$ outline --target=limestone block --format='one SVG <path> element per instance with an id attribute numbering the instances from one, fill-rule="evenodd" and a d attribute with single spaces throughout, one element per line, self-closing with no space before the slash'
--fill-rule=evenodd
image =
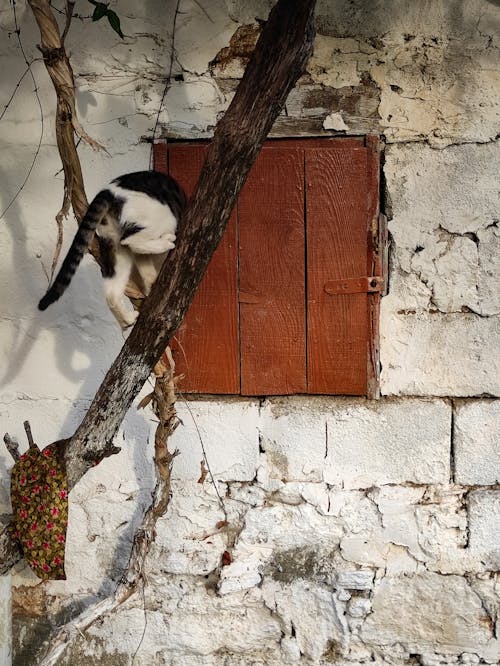
<path id="1" fill-rule="evenodd" d="M 469 519 L 469 547 L 473 552 L 480 553 L 487 558 L 488 563 L 493 570 L 500 570 L 500 490 L 474 490 L 469 495 L 468 507 Z"/>
<path id="2" fill-rule="evenodd" d="M 392 248 L 392 270 L 389 295 L 382 300 L 381 329 L 382 390 L 384 394 L 449 395 L 466 396 L 488 393 L 495 395 L 500 392 L 500 360 L 496 351 L 500 341 L 500 289 L 500 231 L 497 224 L 500 199 L 496 185 L 496 165 L 500 156 L 500 143 L 464 144 L 440 150 L 417 144 L 392 146 L 387 150 L 385 172 L 390 199 Z"/>
<path id="3" fill-rule="evenodd" d="M 491 622 L 483 607 L 480 599 L 464 578 L 457 576 L 443 576 L 432 573 L 423 573 L 408 577 L 385 577 L 375 589 L 372 612 L 365 621 L 361 634 L 365 643 L 376 646 L 387 646 L 398 642 L 403 644 L 410 652 L 448 652 L 457 654 L 468 651 L 480 654 L 482 650 L 488 651 L 488 644 L 493 638 Z"/>
<path id="4" fill-rule="evenodd" d="M 500 483 L 500 401 L 481 400 L 460 403 L 456 406 L 454 424 L 454 449 L 455 481 L 460 484 L 467 485 L 483 485 Z"/>
<path id="5" fill-rule="evenodd" d="M 261 445 L 266 455 L 269 476 L 283 481 L 321 481 L 326 451 L 325 433 L 326 429 L 326 416 L 331 408 L 332 403 L 330 399 L 309 397 L 302 399 L 292 397 L 288 398 L 274 398 L 266 401 L 261 411 L 261 422 L 260 427 Z"/>
<path id="6" fill-rule="evenodd" d="M 338 573 L 336 578 L 338 585 L 344 588 L 352 590 L 368 590 L 372 588 L 374 574 L 372 570 L 353 570 L 351 571 L 347 570 Z"/>
<path id="7" fill-rule="evenodd" d="M 162 561 L 161 571 L 175 574 L 206 575 L 220 566 L 222 554 L 226 548 L 226 534 L 216 526 L 224 517 L 217 496 L 211 485 L 204 486 L 193 481 L 174 481 L 172 485 L 172 494 L 166 515 L 158 524 L 154 548 L 155 562 Z M 228 500 L 227 507 L 233 520 L 232 503 Z"/>
<path id="8" fill-rule="evenodd" d="M 324 481 L 329 484 L 352 488 L 364 488 L 376 485 L 409 481 L 417 483 L 447 482 L 449 478 L 449 452 L 451 413 L 449 405 L 441 401 L 413 400 L 370 402 L 359 399 L 317 398 L 286 398 L 267 401 L 262 414 L 262 442 L 269 464 L 270 474 L 282 480 Z"/>
<path id="9" fill-rule="evenodd" d="M 224 401 L 196 400 L 187 402 L 178 402 L 176 407 L 183 424 L 177 428 L 171 440 L 171 446 L 178 449 L 180 453 L 174 460 L 173 477 L 177 479 L 196 480 L 201 476 L 201 462 L 204 458 L 200 437 L 203 442 L 212 473 L 217 480 L 240 481 L 249 481 L 254 478 L 257 470 L 259 452 L 258 429 L 258 407 L 255 401 L 239 400 Z"/>
<path id="10" fill-rule="evenodd" d="M 347 633 L 347 626 L 342 612 L 331 590 L 323 586 L 310 581 L 298 580 L 289 585 L 285 585 L 274 582 L 264 582 L 263 587 L 263 595 L 267 606 L 280 617 L 283 626 L 293 628 L 296 640 L 301 652 L 312 660 L 318 660 L 327 649 L 328 645 L 332 643 L 340 648 L 344 643 L 344 638 Z"/>
<path id="11" fill-rule="evenodd" d="M 450 407 L 444 402 L 437 400 L 403 400 L 393 401 L 355 403 L 344 407 L 341 403 L 333 408 L 328 418 L 328 448 L 323 475 L 325 482 L 349 488 L 367 488 L 373 485 L 408 482 L 421 483 L 443 483 L 449 480 Z"/>
<path id="12" fill-rule="evenodd" d="M 259 583 L 265 570 L 270 576 L 280 580 L 290 580 L 313 577 L 322 567 L 322 556 L 329 557 L 338 547 L 342 532 L 342 522 L 331 516 L 322 516 L 311 506 L 307 504 L 296 506 L 278 504 L 274 506 L 252 509 L 246 513 L 244 525 L 232 554 L 233 562 L 222 569 L 219 590 L 221 594 L 249 588 Z"/>
<path id="13" fill-rule="evenodd" d="M 475 396 L 485 393 L 500 397 L 500 317 L 479 317 L 469 313 L 455 313 L 444 315 L 433 312 L 403 311 L 393 312 L 385 298 L 382 302 L 381 317 L 381 357 L 382 361 L 381 390 L 384 395 L 398 395 Z"/>

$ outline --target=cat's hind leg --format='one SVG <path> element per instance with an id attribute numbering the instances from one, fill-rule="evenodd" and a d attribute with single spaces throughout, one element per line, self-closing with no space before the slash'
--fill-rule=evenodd
<path id="1" fill-rule="evenodd" d="M 149 295 L 152 286 L 158 274 L 164 259 L 164 256 L 153 254 L 136 254 L 134 257 L 134 262 L 143 284 L 144 294 L 145 296 Z"/>
<path id="2" fill-rule="evenodd" d="M 127 308 L 125 303 L 124 294 L 130 275 L 133 264 L 133 258 L 131 253 L 128 249 L 119 247 L 116 252 L 114 271 L 113 276 L 104 278 L 104 286 L 105 294 L 108 306 L 122 328 L 124 329 L 134 324 L 138 316 L 138 312 Z"/>

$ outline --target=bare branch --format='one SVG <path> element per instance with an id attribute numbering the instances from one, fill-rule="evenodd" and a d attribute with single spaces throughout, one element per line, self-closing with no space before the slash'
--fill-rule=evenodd
<path id="1" fill-rule="evenodd" d="M 30 448 L 38 448 L 38 447 L 34 441 L 33 438 L 30 424 L 28 420 L 25 420 L 23 424 L 27 436 L 29 447 Z"/>
<path id="2" fill-rule="evenodd" d="M 16 439 L 10 437 L 9 433 L 5 433 L 4 438 L 4 442 L 8 451 L 14 460 L 15 463 L 20 459 L 19 444 Z"/>

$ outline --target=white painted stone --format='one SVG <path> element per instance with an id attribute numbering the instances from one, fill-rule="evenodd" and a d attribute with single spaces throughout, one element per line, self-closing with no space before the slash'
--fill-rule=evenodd
<path id="1" fill-rule="evenodd" d="M 194 575 L 207 575 L 220 566 L 222 555 L 228 544 L 227 530 L 219 525 L 225 518 L 215 491 L 210 483 L 200 484 L 194 481 L 174 480 L 172 484 L 172 495 L 166 515 L 158 523 L 154 549 L 155 561 L 162 561 L 162 571 L 173 574 Z M 230 529 L 236 529 L 239 522 L 239 513 L 236 503 L 226 499 L 225 503 Z"/>
<path id="2" fill-rule="evenodd" d="M 283 553 L 293 560 L 298 557 L 300 549 L 307 550 L 312 548 L 317 556 L 333 552 L 338 546 L 342 530 L 341 524 L 335 518 L 322 516 L 306 503 L 296 506 L 277 504 L 276 506 L 253 509 L 246 513 L 243 529 L 240 533 L 235 547 L 232 551 L 232 563 L 222 569 L 219 592 L 223 594 L 249 588 L 259 583 L 262 579 L 266 565 L 271 567 L 271 576 L 275 566 L 272 559 Z M 277 571 L 279 575 L 289 576 L 288 572 Z M 303 571 L 303 577 L 308 578 L 311 572 Z"/>
<path id="3" fill-rule="evenodd" d="M 332 641 L 340 648 L 344 647 L 347 628 L 345 620 L 331 591 L 325 587 L 311 582 L 298 580 L 290 585 L 281 585 L 274 582 L 263 583 L 263 593 L 266 605 L 274 612 L 279 615 L 287 634 L 294 630 L 296 640 L 302 654 L 313 660 L 318 660 Z"/>
<path id="4" fill-rule="evenodd" d="M 446 395 L 467 396 L 488 393 L 495 395 L 499 393 L 500 360 L 496 352 L 500 339 L 499 311 L 500 261 L 498 219 L 499 196 L 494 184 L 500 143 L 492 142 L 487 144 L 451 146 L 440 151 L 421 145 L 393 146 L 388 150 L 385 171 L 389 186 L 392 215 L 390 230 L 393 240 L 392 264 L 394 276 L 389 295 L 382 300 L 381 327 L 382 390 L 385 394 Z"/>
<path id="5" fill-rule="evenodd" d="M 359 570 L 347 571 L 338 572 L 336 579 L 339 586 L 352 590 L 368 590 L 372 588 L 374 575 L 372 570 Z"/>
<path id="6" fill-rule="evenodd" d="M 454 428 L 454 451 L 455 481 L 460 484 L 481 485 L 500 483 L 500 401 L 478 400 L 457 404 L 455 409 Z"/>
<path id="7" fill-rule="evenodd" d="M 492 631 L 486 614 L 479 598 L 469 586 L 464 578 L 457 576 L 440 576 L 431 572 L 409 577 L 385 577 L 374 591 L 372 612 L 365 621 L 361 633 L 364 643 L 375 646 L 388 646 L 397 642 L 401 643 L 411 652 L 441 652 L 458 654 L 464 652 L 482 653 L 492 638 Z"/>
<path id="8" fill-rule="evenodd" d="M 482 394 L 500 395 L 500 360 L 497 353 L 500 343 L 500 317 L 478 317 L 470 313 L 441 315 L 435 313 L 417 312 L 393 312 L 388 299 L 383 299 L 381 310 L 381 353 L 382 361 L 381 388 L 384 395 L 411 395 L 474 396 Z"/>
<path id="9" fill-rule="evenodd" d="M 282 480 L 321 480 L 348 488 L 362 488 L 377 484 L 411 481 L 419 483 L 448 481 L 449 475 L 449 451 L 451 414 L 449 406 L 439 401 L 412 401 L 372 403 L 366 401 L 324 398 L 289 398 L 266 401 L 262 427 L 263 443 L 270 468 L 270 474 Z"/>
<path id="10" fill-rule="evenodd" d="M 348 613 L 351 617 L 356 618 L 363 618 L 370 612 L 371 608 L 371 602 L 369 599 L 361 597 L 355 597 L 350 600 L 348 607 Z"/>
<path id="11" fill-rule="evenodd" d="M 326 417 L 331 405 L 331 400 L 323 398 L 304 398 L 291 397 L 266 400 L 261 412 L 261 445 L 265 452 L 270 476 L 281 481 L 322 481 L 323 468 L 325 464 L 326 448 L 325 434 L 326 430 Z"/>
<path id="12" fill-rule="evenodd" d="M 327 130 L 348 131 L 349 129 L 342 116 L 341 113 L 334 113 L 332 112 L 324 119 L 323 124 L 323 129 Z"/>
<path id="13" fill-rule="evenodd" d="M 11 575 L 7 574 L 0 577 L 0 663 L 3 666 L 10 666 L 12 662 L 12 647 L 11 634 L 12 630 L 11 623 Z"/>
<path id="14" fill-rule="evenodd" d="M 488 564 L 493 571 L 500 569 L 500 490 L 475 490 L 470 493 L 468 499 L 469 529 L 469 546 L 471 551 L 479 553 L 488 560 Z"/>
<path id="15" fill-rule="evenodd" d="M 177 403 L 177 412 L 183 423 L 175 432 L 171 440 L 172 447 L 177 448 L 181 454 L 174 459 L 173 474 L 177 479 L 196 480 L 201 476 L 201 462 L 204 458 L 201 439 L 214 477 L 219 480 L 250 481 L 255 477 L 257 471 L 259 451 L 258 428 L 257 424 L 258 408 L 256 402 L 244 400 L 234 400 L 223 403 L 213 400 L 197 400 Z"/>
<path id="16" fill-rule="evenodd" d="M 328 418 L 328 454 L 325 461 L 324 480 L 328 483 L 350 488 L 365 488 L 375 485 L 410 481 L 417 483 L 442 483 L 449 480 L 450 407 L 442 401 L 420 401 L 407 400 L 399 402 L 360 402 L 334 406 Z"/>

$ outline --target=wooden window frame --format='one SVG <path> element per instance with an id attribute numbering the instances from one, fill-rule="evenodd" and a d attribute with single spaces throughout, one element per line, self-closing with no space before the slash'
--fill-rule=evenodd
<path id="1" fill-rule="evenodd" d="M 379 398 L 379 321 L 380 299 L 387 281 L 387 229 L 384 217 L 379 212 L 380 143 L 376 135 L 361 137 L 332 137 L 267 140 L 241 193 L 225 234 L 186 317 L 171 345 L 178 370 L 185 375 L 183 391 L 190 393 L 241 395 L 252 396 L 302 394 L 364 395 L 370 398 Z M 163 141 L 154 144 L 154 168 L 175 176 L 190 194 L 196 182 L 208 141 Z M 288 266 L 297 266 L 297 271 L 281 272 L 277 266 L 271 279 L 263 277 L 256 266 L 270 266 L 279 256 L 278 247 L 286 249 Z M 273 308 L 283 319 L 288 330 L 301 330 L 295 335 L 280 335 L 280 322 L 274 322 Z M 303 210 L 303 240 L 294 241 L 300 234 L 300 221 L 294 213 Z M 302 281 L 303 297 L 287 284 L 287 277 L 297 285 Z M 294 316 L 300 318 L 303 310 L 304 329 L 294 325 Z M 301 158 L 299 154 L 304 156 L 303 182 L 297 168 Z M 272 224 L 273 213 L 281 218 L 281 226 Z M 257 196 L 270 187 L 271 198 Z M 263 344 L 263 329 L 271 333 Z M 282 173 L 272 168 L 274 158 Z M 283 232 L 288 242 L 279 245 Z M 273 199 L 274 211 L 265 203 Z M 366 342 L 366 360 L 363 350 Z"/>

